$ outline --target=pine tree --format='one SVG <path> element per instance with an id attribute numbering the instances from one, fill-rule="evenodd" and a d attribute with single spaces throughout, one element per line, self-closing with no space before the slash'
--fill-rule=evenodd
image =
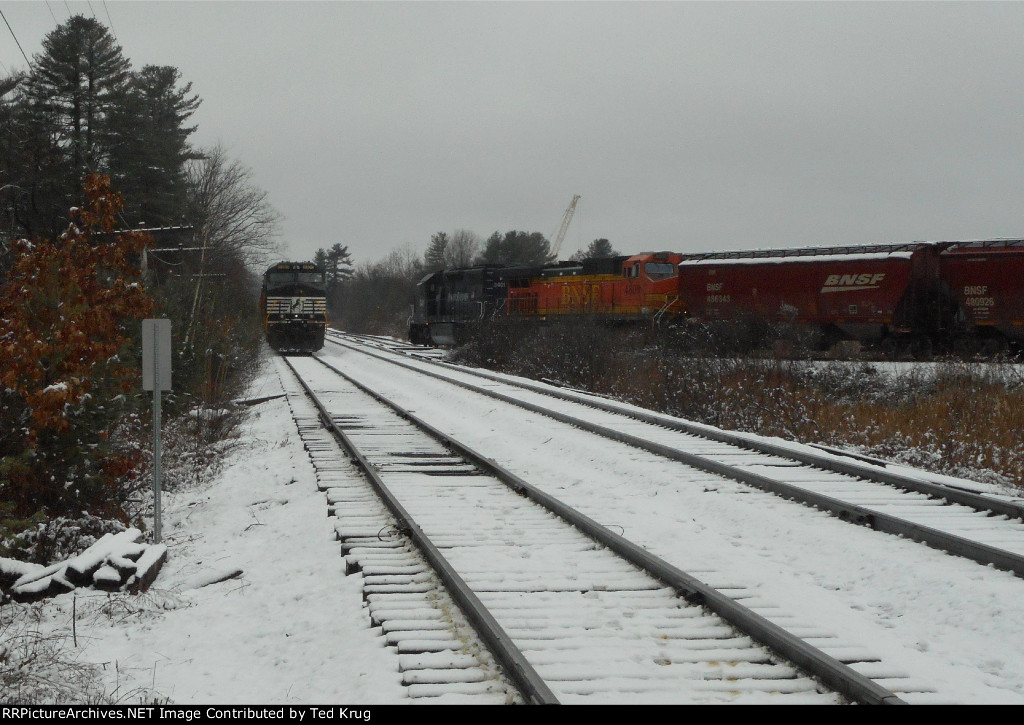
<path id="1" fill-rule="evenodd" d="M 29 187 L 27 180 L 25 160 L 30 149 L 21 128 L 21 111 L 17 101 L 24 76 L 20 74 L 0 79 L 0 282 L 10 264 L 10 242 L 23 231 L 23 222 L 28 202 Z"/>
<path id="2" fill-rule="evenodd" d="M 34 65 L 28 79 L 26 95 L 40 118 L 48 122 L 56 135 L 58 145 L 68 156 L 71 167 L 80 179 L 90 172 L 107 169 L 110 149 L 114 142 L 111 120 L 117 108 L 123 104 L 130 84 L 130 65 L 108 29 L 93 18 L 74 16 L 47 35 L 42 44 L 44 52 L 34 57 Z"/>
<path id="3" fill-rule="evenodd" d="M 446 265 L 446 253 L 449 242 L 449 238 L 446 232 L 442 231 L 432 235 L 424 257 L 425 263 L 428 270 L 434 271 L 444 269 Z"/>
<path id="4" fill-rule="evenodd" d="M 93 18 L 74 16 L 51 32 L 42 40 L 43 52 L 35 55 L 32 67 L 23 84 L 19 100 L 19 121 L 15 136 L 24 148 L 20 169 L 25 173 L 25 183 L 15 182 L 32 190 L 31 217 L 25 223 L 31 233 L 51 237 L 59 233 L 67 208 L 81 205 L 81 182 L 89 172 L 106 172 L 109 168 L 112 147 L 118 140 L 119 130 L 114 119 L 125 100 L 130 78 L 130 65 L 108 30 Z"/>
<path id="5" fill-rule="evenodd" d="M 70 183 L 65 154 L 58 145 L 58 135 L 41 112 L 25 97 L 28 75 L 19 74 L 4 80 L 2 87 L 2 152 L 0 156 L 0 173 L 6 188 L 4 192 L 5 210 L 9 215 L 4 226 L 7 236 L 13 239 L 40 235 L 51 236 L 58 232 L 78 190 Z M 5 268 L 10 259 L 4 261 Z"/>
<path id="6" fill-rule="evenodd" d="M 597 259 L 613 257 L 619 254 L 612 246 L 609 240 L 604 238 L 594 239 L 588 246 L 587 249 L 576 253 L 571 259 L 575 261 L 580 261 L 588 259 Z"/>
<path id="7" fill-rule="evenodd" d="M 191 93 L 192 83 L 180 84 L 180 72 L 172 66 L 147 65 L 139 72 L 132 74 L 125 102 L 112 114 L 112 125 L 117 131 L 117 141 L 110 150 L 110 170 L 115 182 L 134 203 L 124 213 L 130 223 L 158 227 L 178 224 L 185 205 L 186 194 L 184 169 L 186 162 L 198 156 L 188 144 L 188 138 L 197 128 L 186 124 L 202 101 Z"/>
<path id="8" fill-rule="evenodd" d="M 555 260 L 555 255 L 551 254 L 549 241 L 539 232 L 529 233 L 518 231 L 510 231 L 502 235 L 497 231 L 489 237 L 480 258 L 481 262 L 485 264 L 499 264 L 517 266 L 541 266 Z"/>
<path id="9" fill-rule="evenodd" d="M 344 307 L 346 284 L 354 274 L 352 258 L 347 246 L 336 243 L 329 249 L 318 249 L 315 254 L 313 262 L 325 269 L 328 311 L 332 316 Z"/>
<path id="10" fill-rule="evenodd" d="M 336 243 L 325 253 L 328 286 L 335 286 L 345 281 L 351 277 L 353 273 L 352 264 L 352 258 L 347 246 Z"/>

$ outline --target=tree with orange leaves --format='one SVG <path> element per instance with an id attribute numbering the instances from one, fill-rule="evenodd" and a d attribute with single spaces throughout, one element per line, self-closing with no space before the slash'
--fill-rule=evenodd
<path id="1" fill-rule="evenodd" d="M 51 514 L 87 512 L 104 516 L 123 516 L 118 493 L 122 478 L 137 466 L 141 449 L 112 434 L 134 410 L 140 373 L 130 331 L 139 319 L 150 316 L 154 305 L 139 281 L 138 257 L 150 241 L 146 234 L 136 232 L 114 233 L 116 218 L 123 205 L 122 195 L 111 190 L 108 176 L 90 175 L 85 180 L 86 207 L 71 210 L 71 222 L 64 234 L 52 241 L 19 242 L 14 245 L 15 262 L 0 289 L 0 501 L 7 505 L 7 516 L 27 516 L 43 510 Z"/>

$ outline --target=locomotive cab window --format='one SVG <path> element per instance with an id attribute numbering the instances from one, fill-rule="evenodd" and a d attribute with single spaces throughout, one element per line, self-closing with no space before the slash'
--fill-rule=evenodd
<path id="1" fill-rule="evenodd" d="M 647 277 L 653 281 L 670 278 L 675 275 L 675 269 L 673 264 L 669 263 L 661 263 L 649 262 L 644 265 L 644 270 Z"/>
<path id="2" fill-rule="evenodd" d="M 269 288 L 274 288 L 292 285 L 299 285 L 317 287 L 324 287 L 324 278 L 323 273 L 317 272 L 296 272 L 288 271 L 286 272 L 272 272 L 267 275 L 267 284 Z"/>
<path id="3" fill-rule="evenodd" d="M 297 275 L 297 280 L 299 284 L 313 286 L 324 286 L 324 276 L 322 273 L 312 272 L 299 272 Z"/>

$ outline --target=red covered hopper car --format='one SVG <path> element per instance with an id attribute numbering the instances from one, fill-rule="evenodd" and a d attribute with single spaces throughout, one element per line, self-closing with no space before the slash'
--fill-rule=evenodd
<path id="1" fill-rule="evenodd" d="M 716 253 L 683 255 L 679 268 L 680 303 L 690 321 L 724 321 L 755 320 L 815 327 L 828 342 L 849 339 L 892 346 L 907 345 L 924 354 L 934 348 L 996 351 L 1024 338 L 1024 241 L 1003 240 L 990 242 L 937 242 Z"/>

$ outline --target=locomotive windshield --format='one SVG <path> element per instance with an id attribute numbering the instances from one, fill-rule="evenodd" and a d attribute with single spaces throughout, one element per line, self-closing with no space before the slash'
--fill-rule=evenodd
<path id="1" fill-rule="evenodd" d="M 324 276 L 322 272 L 288 271 L 276 271 L 267 273 L 267 287 L 271 289 L 285 286 L 298 285 L 320 288 L 324 287 Z"/>
<path id="2" fill-rule="evenodd" d="M 669 263 L 659 263 L 649 262 L 644 265 L 645 274 L 652 280 L 659 280 L 669 278 L 675 275 L 675 269 L 673 264 Z"/>

